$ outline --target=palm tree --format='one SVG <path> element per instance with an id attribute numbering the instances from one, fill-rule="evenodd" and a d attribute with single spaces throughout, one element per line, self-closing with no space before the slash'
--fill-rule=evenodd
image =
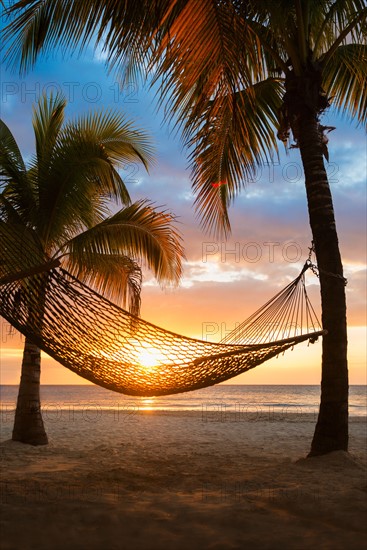
<path id="1" fill-rule="evenodd" d="M 320 278 L 323 326 L 328 332 L 323 341 L 321 396 L 320 410 L 310 456 L 348 448 L 348 381 L 345 289 L 331 194 L 323 159 L 328 156 L 325 132 L 331 129 L 321 125 L 321 116 L 330 104 L 364 124 L 367 119 L 367 88 L 365 76 L 367 72 L 367 8 L 364 0 L 177 0 L 143 1 L 127 0 L 123 2 L 87 0 L 78 3 L 68 0 L 23 0 L 15 3 L 9 13 L 15 17 L 5 32 L 8 60 L 26 70 L 33 65 L 38 55 L 55 45 L 82 49 L 92 41 L 103 44 L 107 54 L 107 64 L 127 79 L 139 72 L 152 73 L 161 90 L 160 100 L 182 128 L 184 140 L 189 146 L 196 206 L 206 229 L 227 234 L 230 230 L 228 207 L 260 162 L 271 160 L 278 138 L 288 145 L 292 134 L 293 147 L 299 148 L 304 169 L 310 223 Z M 213 188 L 212 183 L 222 181 L 227 183 Z"/>
<path id="2" fill-rule="evenodd" d="M 154 209 L 148 201 L 131 202 L 128 192 L 117 170 L 119 162 L 134 161 L 147 167 L 152 157 L 152 149 L 146 134 L 138 129 L 121 114 L 112 111 L 91 113 L 64 124 L 65 101 L 60 95 L 49 99 L 43 96 L 34 110 L 33 123 L 37 151 L 27 167 L 14 137 L 4 122 L 0 120 L 0 233 L 2 244 L 0 254 L 0 279 L 10 272 L 18 274 L 20 292 L 29 275 L 38 270 L 44 279 L 44 295 L 37 297 L 37 318 L 42 324 L 44 302 L 47 291 L 47 270 L 56 265 L 60 265 L 98 291 L 123 305 L 128 303 L 133 314 L 139 313 L 141 282 L 140 260 L 151 269 L 160 283 L 178 282 L 181 273 L 182 245 L 171 215 Z M 12 439 L 35 445 L 48 443 L 40 410 L 40 349 L 26 337 L 24 348 L 21 377 Z M 121 208 L 115 213 L 111 212 L 113 201 Z"/>

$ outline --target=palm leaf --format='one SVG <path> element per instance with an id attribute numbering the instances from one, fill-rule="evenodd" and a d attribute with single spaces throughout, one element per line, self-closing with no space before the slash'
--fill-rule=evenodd
<path id="1" fill-rule="evenodd" d="M 25 174 L 26 168 L 22 156 L 17 143 L 13 135 L 7 125 L 0 119 L 0 162 L 1 176 L 10 178 L 17 177 L 18 173 Z"/>
<path id="2" fill-rule="evenodd" d="M 94 140 L 75 133 L 75 140 L 71 140 L 67 143 L 60 141 L 49 174 L 48 185 L 44 185 L 40 190 L 40 199 L 39 216 L 37 227 L 44 237 L 45 243 L 50 242 L 60 243 L 104 218 L 107 212 L 111 197 L 116 195 L 127 203 L 130 198 L 121 178 L 116 170 L 105 157 L 103 150 Z"/>
<path id="3" fill-rule="evenodd" d="M 25 164 L 15 139 L 10 130 L 4 122 L 0 119 L 0 189 L 3 190 L 4 198 L 17 209 L 19 215 L 22 214 L 24 219 L 29 219 L 36 208 L 36 200 L 31 182 L 28 176 Z"/>
<path id="4" fill-rule="evenodd" d="M 66 105 L 66 101 L 64 97 L 57 94 L 54 98 L 52 95 L 48 98 L 44 93 L 33 110 L 33 126 L 36 143 L 36 153 L 38 169 L 40 180 L 44 179 L 48 179 L 48 171 L 52 161 L 52 157 L 64 119 L 64 113 Z"/>
<path id="5" fill-rule="evenodd" d="M 187 129 L 193 136 L 191 143 L 193 150 L 191 157 L 193 172 L 193 189 L 197 197 L 195 203 L 204 228 L 218 234 L 223 226 L 225 231 L 229 231 L 227 208 L 231 201 L 249 180 L 253 178 L 255 171 L 255 165 L 272 161 L 272 151 L 277 151 L 277 145 L 275 132 L 278 121 L 278 113 L 282 102 L 283 82 L 269 78 L 227 98 L 213 99 L 204 115 L 202 124 Z"/>
<path id="6" fill-rule="evenodd" d="M 79 133 L 87 136 L 91 138 L 100 145 L 111 164 L 141 161 L 146 170 L 153 161 L 154 155 L 154 148 L 151 143 L 151 138 L 146 132 L 141 129 L 136 127 L 123 113 L 117 111 L 109 110 L 105 111 L 90 112 L 87 116 L 81 116 L 67 124 L 65 129 L 64 136 L 72 136 Z"/>
<path id="7" fill-rule="evenodd" d="M 124 2 L 91 0 L 76 2 L 72 0 L 20 0 L 6 10 L 11 20 L 3 33 L 3 40 L 8 46 L 5 59 L 9 64 L 20 66 L 23 73 L 33 66 L 39 54 L 50 54 L 58 49 L 82 52 L 91 42 L 97 44 L 103 39 L 108 50 L 110 59 L 120 63 L 122 56 L 126 56 L 125 61 L 132 59 L 141 61 L 151 42 L 148 32 L 157 27 L 155 23 L 161 20 L 160 9 L 170 2 L 164 0 L 158 3 L 147 0 L 124 0 Z M 116 21 L 124 22 L 123 31 Z"/>
<path id="8" fill-rule="evenodd" d="M 97 255 L 108 256 L 118 255 L 124 257 L 141 259 L 153 272 L 160 283 L 177 283 L 181 275 L 182 269 L 181 261 L 183 256 L 183 250 L 180 235 L 173 225 L 174 217 L 167 212 L 154 209 L 148 201 L 139 201 L 123 209 L 104 221 L 75 237 L 65 244 L 61 252 L 70 254 L 70 261 L 81 270 L 84 263 L 88 266 Z"/>
<path id="9" fill-rule="evenodd" d="M 128 307 L 131 313 L 138 316 L 140 311 L 141 295 L 142 272 L 140 267 L 137 262 L 130 258 L 117 253 L 113 254 L 99 253 L 88 250 L 88 254 L 83 254 L 81 262 L 75 261 L 75 255 L 65 257 L 62 263 L 64 268 L 83 282 L 88 286 L 94 289 L 105 297 L 118 303 L 123 307 Z"/>
<path id="10" fill-rule="evenodd" d="M 64 240 L 68 240 L 77 233 L 100 222 L 109 212 L 110 200 L 114 199 L 117 203 L 129 204 L 130 197 L 126 187 L 117 169 L 120 163 L 137 162 L 147 167 L 152 158 L 152 148 L 146 133 L 137 128 L 120 113 L 100 111 L 86 115 L 68 123 L 61 131 L 54 152 L 47 180 L 40 180 L 40 217 L 38 226 L 46 242 L 55 242 L 59 247 Z M 48 211 L 48 217 L 43 215 Z"/>
<path id="11" fill-rule="evenodd" d="M 328 95 L 333 98 L 333 103 L 343 111 L 347 111 L 353 117 L 357 117 L 360 123 L 365 124 L 367 120 L 367 46 L 359 44 L 346 44 L 338 47 L 334 54 L 324 68 L 324 87 Z"/>
<path id="12" fill-rule="evenodd" d="M 83 42 L 84 46 L 89 42 L 100 22 L 102 7 L 100 2 L 92 0 L 88 2 L 77 3 L 71 0 L 54 0 L 50 2 L 39 0 L 22 0 L 12 5 L 7 11 L 10 21 L 3 33 L 3 39 L 9 46 L 5 56 L 10 64 L 19 64 L 21 71 L 26 71 L 33 66 L 39 53 L 51 53 L 56 41 L 63 47 L 80 48 L 80 40 L 84 38 Z M 84 31 L 87 24 L 88 30 Z"/>
<path id="13" fill-rule="evenodd" d="M 34 231 L 13 218 L 12 217 L 11 222 L 0 219 L 0 240 L 2 244 L 0 251 L 0 278 L 16 273 L 41 264 L 45 262 L 47 258 L 43 251 L 38 238 Z"/>
<path id="14" fill-rule="evenodd" d="M 310 16 L 310 27 L 312 30 L 311 38 L 312 40 L 313 58 L 318 59 L 335 43 L 335 39 L 340 36 L 341 32 L 348 26 L 353 19 L 364 10 L 365 6 L 364 0 L 335 0 L 331 3 L 326 1 L 320 8 L 319 0 L 314 0 L 309 8 Z M 361 38 L 360 33 L 361 27 L 358 23 L 351 31 L 353 40 L 358 42 Z"/>

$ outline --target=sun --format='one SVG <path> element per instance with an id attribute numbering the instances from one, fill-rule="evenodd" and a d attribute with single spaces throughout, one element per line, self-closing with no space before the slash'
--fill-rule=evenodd
<path id="1" fill-rule="evenodd" d="M 146 368 L 151 368 L 159 365 L 166 361 L 167 359 L 163 354 L 160 349 L 150 345 L 146 345 L 140 349 L 137 354 L 137 360 L 140 365 Z"/>
<path id="2" fill-rule="evenodd" d="M 127 342 L 126 346 L 113 352 L 100 351 L 101 355 L 111 361 L 121 361 L 122 359 L 126 359 L 133 364 L 141 367 L 146 372 L 152 372 L 161 366 L 170 363 L 169 357 L 158 347 L 151 345 L 147 342 L 135 339 L 132 339 Z"/>

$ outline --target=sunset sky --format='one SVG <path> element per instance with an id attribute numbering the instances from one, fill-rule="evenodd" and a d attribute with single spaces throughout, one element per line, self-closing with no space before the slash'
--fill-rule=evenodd
<path id="1" fill-rule="evenodd" d="M 180 288 L 161 290 L 147 271 L 142 296 L 142 317 L 156 324 L 185 335 L 217 341 L 259 307 L 297 275 L 308 255 L 311 238 L 299 151 L 291 150 L 287 156 L 280 143 L 280 159 L 259 171 L 256 181 L 250 182 L 231 208 L 232 235 L 227 242 L 217 241 L 202 232 L 194 212 L 187 158 L 178 135 L 172 134 L 155 107 L 154 92 L 133 82 L 120 91 L 114 75 L 107 75 L 102 54 L 90 52 L 79 58 L 56 56 L 41 60 L 29 75 L 22 77 L 3 69 L 1 75 L 1 117 L 14 133 L 26 159 L 33 153 L 34 147 L 31 123 L 32 105 L 42 92 L 61 91 L 69 101 L 66 113 L 69 117 L 102 107 L 121 110 L 152 135 L 156 148 L 156 162 L 148 174 L 138 165 L 126 165 L 122 172 L 133 200 L 146 197 L 161 205 L 165 205 L 178 216 L 184 240 L 187 259 Z M 337 128 L 329 136 L 330 163 L 327 168 L 332 189 L 340 244 L 348 284 L 347 289 L 350 383 L 366 384 L 366 174 L 367 141 L 365 131 L 330 111 L 323 119 L 324 123 Z M 230 381 L 234 383 L 253 384 L 316 384 L 320 383 L 321 343 L 311 345 L 301 344 L 294 350 Z M 20 375 L 21 351 L 20 337 L 8 334 L 9 324 L 1 322 L 0 372 L 2 384 L 18 384 Z M 82 379 L 45 357 L 43 361 L 42 380 L 43 384 L 84 383 Z M 319 291 L 316 277 L 311 272 L 307 277 L 310 295 L 315 308 L 319 311 Z"/>

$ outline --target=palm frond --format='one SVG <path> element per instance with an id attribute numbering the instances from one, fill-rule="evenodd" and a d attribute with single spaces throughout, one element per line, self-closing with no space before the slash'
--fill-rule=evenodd
<path id="1" fill-rule="evenodd" d="M 172 0 L 161 0 L 157 1 L 145 0 L 138 2 L 134 0 L 126 0 L 122 2 L 110 2 L 108 6 L 105 1 L 106 10 L 104 14 L 105 18 L 100 27 L 97 39 L 103 41 L 103 48 L 108 56 L 107 66 L 114 71 L 121 84 L 133 81 L 145 80 L 148 74 L 155 71 L 155 63 L 160 57 L 157 53 L 160 44 L 164 35 L 163 22 L 166 29 L 170 28 L 171 23 L 175 18 L 181 6 L 173 6 Z M 104 27 L 107 31 L 103 32 Z"/>
<path id="2" fill-rule="evenodd" d="M 88 0 L 81 2 L 70 0 L 20 0 L 12 5 L 7 11 L 10 21 L 2 34 L 3 41 L 6 45 L 5 61 L 10 65 L 19 67 L 24 73 L 34 65 L 39 54 L 51 54 L 57 49 L 81 52 L 91 43 L 97 45 L 103 39 L 111 61 L 111 66 L 115 64 L 119 65 L 123 57 L 125 67 L 131 59 L 134 67 L 136 62 L 141 63 L 151 44 L 151 31 L 156 28 L 169 1 L 152 2 L 148 0 L 126 0 L 119 2 L 112 0 Z M 118 22 L 123 22 L 122 26 Z"/>
<path id="3" fill-rule="evenodd" d="M 324 87 L 328 95 L 333 98 L 333 103 L 344 112 L 347 111 L 352 117 L 356 117 L 360 123 L 365 124 L 367 120 L 367 45 L 357 44 L 346 44 L 338 47 L 334 54 L 324 68 L 323 74 L 324 78 Z"/>
<path id="4" fill-rule="evenodd" d="M 19 173 L 24 174 L 26 169 L 22 156 L 17 143 L 13 135 L 7 125 L 0 119 L 0 163 L 1 176 L 11 178 L 17 177 Z"/>
<path id="5" fill-rule="evenodd" d="M 311 45 L 313 52 L 313 59 L 318 59 L 330 48 L 342 31 L 350 23 L 351 19 L 365 7 L 362 0 L 335 0 L 332 2 L 323 2 L 320 4 L 319 0 L 313 0 L 309 7 L 311 35 Z"/>
<path id="6" fill-rule="evenodd" d="M 224 97 L 246 87 L 251 82 L 258 80 L 263 74 L 258 49 L 259 45 L 252 31 L 238 15 L 231 1 L 219 2 L 215 0 L 203 0 L 199 3 L 194 0 L 189 0 L 182 3 L 172 0 L 172 11 L 176 8 L 175 17 L 166 25 L 162 22 L 160 41 L 152 60 L 157 67 L 155 79 L 160 81 L 161 102 L 166 101 L 167 114 L 179 113 L 183 119 L 192 106 L 193 99 L 197 102 L 202 99 L 206 102 L 219 94 Z"/>
<path id="7" fill-rule="evenodd" d="M 13 206 L 12 202 L 6 197 L 6 193 L 0 193 L 0 220 L 5 223 L 17 225 L 25 225 L 22 220 L 22 216 L 20 215 L 19 208 Z"/>
<path id="8" fill-rule="evenodd" d="M 128 307 L 131 313 L 138 316 L 140 312 L 142 277 L 142 272 L 140 267 L 137 262 L 130 258 L 120 254 L 94 253 L 88 250 L 88 253 L 83 255 L 80 262 L 75 262 L 75 256 L 67 256 L 63 258 L 62 263 L 63 267 L 80 280 L 110 300 L 116 302 L 123 307 Z"/>
<path id="9" fill-rule="evenodd" d="M 74 136 L 76 132 L 86 136 L 95 141 L 103 150 L 108 160 L 113 164 L 117 164 L 140 161 L 147 170 L 154 159 L 154 148 L 151 142 L 151 138 L 148 133 L 139 128 L 121 112 L 110 110 L 105 111 L 95 111 L 71 121 L 65 126 L 64 136 Z"/>
<path id="10" fill-rule="evenodd" d="M 121 204 L 130 204 L 130 195 L 117 169 L 120 164 L 133 161 L 148 166 L 152 159 L 152 149 L 147 134 L 136 127 L 120 113 L 109 111 L 101 111 L 83 116 L 67 123 L 60 133 L 54 152 L 52 160 L 49 164 L 47 180 L 39 180 L 40 190 L 40 217 L 38 226 L 44 237 L 45 242 L 52 242 L 59 246 L 64 240 L 68 240 L 77 233 L 100 222 L 108 214 L 111 198 Z M 48 212 L 47 218 L 43 215 Z"/>
<path id="11" fill-rule="evenodd" d="M 51 52 L 55 46 L 66 47 L 82 50 L 90 41 L 97 29 L 101 21 L 101 16 L 104 10 L 102 3 L 92 0 L 88 2 L 75 2 L 71 0 L 54 0 L 50 1 L 34 0 L 21 0 L 13 4 L 7 11 L 10 21 L 3 33 L 3 41 L 8 46 L 4 57 L 7 62 L 13 66 L 18 65 L 23 73 L 34 65 L 38 56 L 41 52 L 46 54 Z"/>
<path id="12" fill-rule="evenodd" d="M 0 189 L 7 201 L 17 209 L 19 215 L 23 214 L 24 219 L 29 219 L 36 208 L 36 200 L 31 182 L 23 159 L 16 141 L 10 130 L 4 122 L 0 119 Z"/>
<path id="13" fill-rule="evenodd" d="M 181 275 L 182 269 L 182 260 L 184 256 L 181 238 L 173 223 L 174 219 L 172 215 L 165 211 L 156 210 L 148 201 L 138 201 L 118 212 L 114 215 L 67 242 L 61 252 L 70 254 L 70 261 L 81 269 L 84 263 L 89 264 L 96 255 L 109 256 L 117 255 L 142 260 L 153 272 L 159 282 L 163 284 L 168 283 L 177 283 Z"/>
<path id="14" fill-rule="evenodd" d="M 53 155 L 64 120 L 64 113 L 66 105 L 66 100 L 63 96 L 58 94 L 55 96 L 52 95 L 48 98 L 44 93 L 33 110 L 33 126 L 36 143 L 36 150 L 38 177 L 40 181 L 46 180 L 46 186 Z"/>
<path id="15" fill-rule="evenodd" d="M 212 231 L 218 236 L 222 225 L 226 233 L 229 229 L 227 209 L 231 201 L 255 174 L 256 166 L 271 161 L 273 153 L 277 151 L 276 131 L 278 120 L 278 113 L 282 102 L 283 84 L 280 80 L 269 78 L 227 98 L 212 101 L 207 111 L 203 114 L 201 127 L 195 120 L 189 129 L 193 137 L 190 144 L 193 149 L 191 156 L 194 195 L 198 195 L 195 202 L 197 210 L 202 220 L 204 229 Z"/>
<path id="16" fill-rule="evenodd" d="M 332 5 L 328 14 L 327 12 L 325 19 L 327 23 L 323 30 L 323 35 L 320 35 L 318 40 L 320 52 L 317 50 L 318 59 L 323 65 L 327 64 L 337 48 L 341 45 L 347 45 L 353 43 L 365 43 L 367 36 L 367 7 L 364 0 L 345 0 L 341 2 L 336 1 L 337 9 Z"/>
<path id="17" fill-rule="evenodd" d="M 0 218 L 0 240 L 2 244 L 0 248 L 0 278 L 12 274 L 16 273 L 41 264 L 45 262 L 47 258 L 43 251 L 37 236 L 33 230 L 22 224 L 19 220 L 12 218 L 10 223 Z"/>

